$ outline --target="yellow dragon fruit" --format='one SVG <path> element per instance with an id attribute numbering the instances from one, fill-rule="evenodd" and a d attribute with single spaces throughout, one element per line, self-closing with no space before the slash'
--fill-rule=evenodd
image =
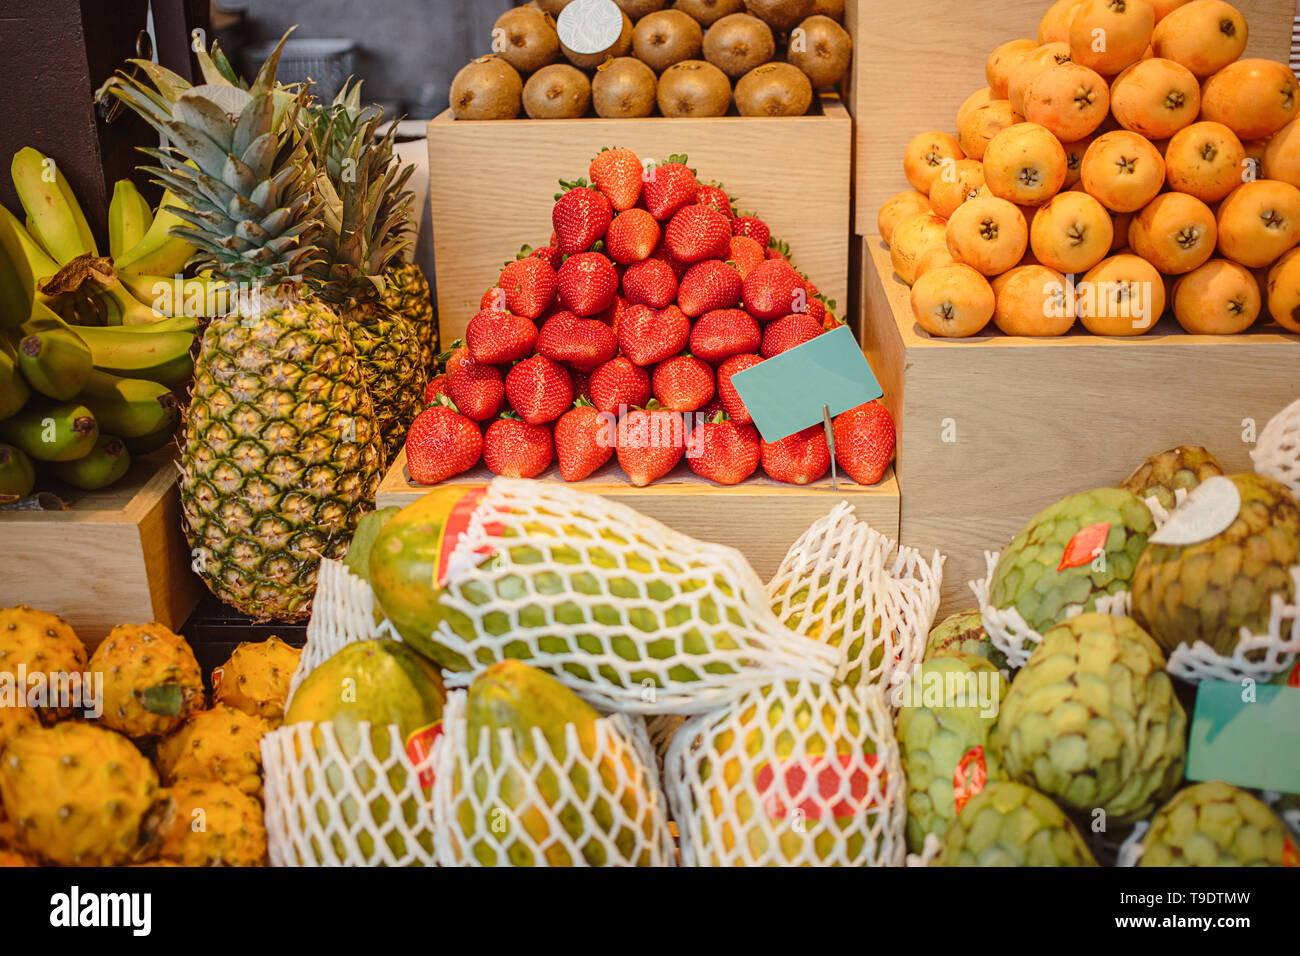
<path id="1" fill-rule="evenodd" d="M 204 698 L 201 670 L 190 648 L 183 638 L 160 624 L 152 623 L 141 625 L 117 625 L 91 656 L 89 667 L 96 680 L 103 682 L 103 725 L 134 738 L 163 735 L 177 728 L 189 714 L 203 708 Z"/>
<path id="2" fill-rule="evenodd" d="M 16 681 L 21 664 L 26 674 L 63 674 L 78 686 L 87 663 L 87 654 L 85 646 L 68 622 L 53 614 L 23 606 L 0 609 L 0 673 L 11 674 Z M 71 717 L 72 707 L 43 707 L 40 715 L 46 724 Z"/>
<path id="3" fill-rule="evenodd" d="M 184 781 L 169 790 L 176 808 L 160 832 L 159 858 L 186 866 L 265 866 L 267 850 L 267 837 L 262 817 L 262 807 L 255 798 L 227 784 Z"/>
<path id="4" fill-rule="evenodd" d="M 2 752 L 8 740 L 27 728 L 41 726 L 36 709 L 31 707 L 16 707 L 0 706 L 0 752 Z"/>
<path id="5" fill-rule="evenodd" d="M 193 714 L 178 728 L 160 741 L 154 758 L 164 785 L 172 786 L 181 781 L 230 784 L 244 793 L 257 796 L 262 788 L 261 738 L 270 728 L 269 722 L 219 702 L 212 709 Z"/>
<path id="6" fill-rule="evenodd" d="M 246 642 L 238 645 L 227 662 L 213 672 L 213 701 L 220 701 L 249 715 L 266 719 L 272 728 L 279 726 L 282 722 L 292 676 L 298 665 L 301 651 L 274 636 L 262 642 Z"/>

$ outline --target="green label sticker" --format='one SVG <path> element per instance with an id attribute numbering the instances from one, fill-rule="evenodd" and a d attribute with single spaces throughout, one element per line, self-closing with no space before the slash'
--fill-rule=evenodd
<path id="1" fill-rule="evenodd" d="M 1222 780 L 1244 788 L 1271 790 L 1287 793 L 1300 793 L 1300 719 L 1300 689 L 1282 685 L 1254 683 L 1204 682 L 1199 685 L 1190 738 L 1186 775 L 1188 779 L 1198 781 Z"/>

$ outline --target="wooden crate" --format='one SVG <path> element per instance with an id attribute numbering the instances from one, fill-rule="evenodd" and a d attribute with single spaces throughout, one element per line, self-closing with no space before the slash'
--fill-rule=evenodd
<path id="1" fill-rule="evenodd" d="M 1033 514 L 1069 493 L 1120 483 L 1145 457 L 1185 443 L 1207 446 L 1230 473 L 1253 470 L 1249 455 L 1255 435 L 1276 412 L 1300 396 L 1300 337 L 1262 320 L 1252 333 L 1235 336 L 1187 335 L 1168 316 L 1143 336 L 1120 339 L 1094 336 L 1079 328 L 1064 337 L 1037 339 L 1005 336 L 993 329 L 969 340 L 931 338 L 916 325 L 910 309 L 909 289 L 892 271 L 888 250 L 879 237 L 864 239 L 864 347 L 900 431 L 896 469 L 902 494 L 901 533 L 903 543 L 927 550 L 937 547 L 947 555 L 943 607 L 950 611 L 973 602 L 967 581 L 984 572 L 983 549 L 1001 549 Z"/>
<path id="2" fill-rule="evenodd" d="M 60 615 L 68 620 L 91 649 L 117 624 L 157 622 L 178 631 L 198 602 L 203 585 L 190 568 L 190 550 L 182 532 L 177 469 L 171 454 L 159 453 L 135 462 L 126 476 L 108 489 L 84 494 L 67 511 L 47 512 L 0 511 L 0 554 L 4 555 L 5 572 L 0 577 L 0 606 L 24 604 Z"/>
<path id="3" fill-rule="evenodd" d="M 928 130 L 955 131 L 957 110 L 968 96 L 987 85 L 984 69 L 987 56 L 1000 44 L 1018 37 L 1033 38 L 1051 0 L 1001 0 L 996 5 L 968 0 L 916 0 L 902 13 L 886 0 L 850 0 L 846 6 L 846 26 L 854 37 L 854 56 L 846 104 L 855 121 L 854 232 L 864 236 L 876 233 L 878 210 L 885 199 L 908 186 L 902 167 L 904 150 L 913 136 Z M 1247 19 L 1250 35 L 1245 55 L 1289 62 L 1294 0 L 1232 0 Z"/>
<path id="4" fill-rule="evenodd" d="M 551 214 L 559 179 L 585 178 L 590 160 L 606 145 L 633 149 L 642 160 L 666 161 L 668 154 L 685 153 L 702 180 L 723 182 L 743 211 L 753 211 L 771 226 L 773 235 L 790 243 L 793 261 L 842 312 L 848 305 L 849 209 L 851 120 L 837 95 L 825 93 L 807 116 L 686 118 L 455 121 L 447 111 L 428 123 L 431 223 L 433 228 L 438 313 L 443 343 L 459 338 L 478 308 L 482 294 L 494 285 L 504 262 L 514 258 L 523 244 L 544 245 L 552 231 Z"/>
<path id="5" fill-rule="evenodd" d="M 891 470 L 875 486 L 863 487 L 842 476 L 837 491 L 832 489 L 830 477 L 810 486 L 792 486 L 756 476 L 737 486 L 720 486 L 696 477 L 683 463 L 663 480 L 641 489 L 631 486 L 613 461 L 590 478 L 571 486 L 616 501 L 693 537 L 740 549 L 763 580 L 771 578 L 791 544 L 815 521 L 843 499 L 855 506 L 857 516 L 888 537 L 897 538 L 899 515 L 899 490 Z M 414 502 L 430 489 L 409 480 L 404 450 L 389 470 L 377 494 L 377 507 L 404 506 Z M 453 483 L 484 484 L 494 476 L 482 467 L 452 479 Z M 539 481 L 562 482 L 555 468 Z"/>

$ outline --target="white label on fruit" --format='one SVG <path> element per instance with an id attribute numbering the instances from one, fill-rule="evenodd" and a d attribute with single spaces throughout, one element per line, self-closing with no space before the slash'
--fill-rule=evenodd
<path id="1" fill-rule="evenodd" d="M 623 25 L 622 11 L 613 0 L 572 0 L 560 13 L 556 25 L 560 41 L 567 48 L 578 54 L 597 54 L 613 46 L 621 34 Z"/>
<path id="2" fill-rule="evenodd" d="M 1148 539 L 1152 543 L 1166 545 L 1190 545 L 1205 541 L 1227 530 L 1237 518 L 1241 505 L 1240 494 L 1235 484 L 1228 477 L 1216 476 L 1207 479 L 1191 491 L 1184 502 L 1173 511 L 1168 521 Z"/>

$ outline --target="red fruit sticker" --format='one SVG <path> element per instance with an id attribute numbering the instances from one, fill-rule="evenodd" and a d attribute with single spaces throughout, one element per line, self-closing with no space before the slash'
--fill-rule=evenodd
<path id="1" fill-rule="evenodd" d="M 1082 528 L 1071 538 L 1066 547 L 1057 571 L 1082 566 L 1091 562 L 1103 551 L 1110 529 L 1110 522 L 1104 522 Z"/>
<path id="2" fill-rule="evenodd" d="M 970 799 L 982 792 L 987 782 L 987 765 L 983 745 L 978 745 L 965 753 L 955 769 L 953 776 L 953 786 L 956 811 L 959 813 Z"/>
<path id="3" fill-rule="evenodd" d="M 1288 676 L 1286 686 L 1294 688 L 1300 688 L 1300 659 L 1296 663 L 1292 668 Z M 215 692 L 215 682 L 214 684 L 214 694 Z M 215 671 L 214 673 L 214 682 L 215 680 Z"/>
<path id="4" fill-rule="evenodd" d="M 778 767 L 766 762 L 757 770 L 755 781 L 764 811 L 770 819 L 785 819 L 793 809 L 801 811 L 805 819 L 820 819 L 827 804 L 839 797 L 838 801 L 829 806 L 829 816 L 839 820 L 852 819 L 876 805 L 870 798 L 871 774 L 867 768 L 874 768 L 877 762 L 876 754 L 838 754 L 809 756 L 801 760 L 784 761 Z M 809 794 L 796 806 L 795 801 L 804 793 L 810 771 L 816 775 L 816 795 Z M 865 762 L 866 768 L 860 766 L 859 759 Z M 846 782 L 848 794 L 844 794 Z"/>
<path id="5" fill-rule="evenodd" d="M 487 493 L 487 487 L 476 487 L 466 491 L 451 509 L 439 532 L 438 545 L 439 557 L 436 586 L 441 589 L 446 586 L 449 563 L 462 535 L 467 529 L 480 501 Z M 490 547 L 484 546 L 477 551 L 485 557 L 490 557 L 494 552 Z"/>
<path id="6" fill-rule="evenodd" d="M 1293 840 L 1287 837 L 1284 840 L 1282 852 L 1282 865 L 1285 867 L 1300 867 L 1300 851 Z"/>
<path id="7" fill-rule="evenodd" d="M 415 731 L 405 740 L 405 748 L 408 758 L 414 766 L 418 767 L 425 762 L 432 751 L 435 742 L 443 733 L 443 722 L 439 720 Z M 422 788 L 429 789 L 435 784 L 432 766 L 422 768 L 419 774 L 419 781 Z"/>
<path id="8" fill-rule="evenodd" d="M 211 679 L 212 695 L 214 700 L 218 697 L 224 674 L 224 667 L 215 667 L 211 674 Z"/>

